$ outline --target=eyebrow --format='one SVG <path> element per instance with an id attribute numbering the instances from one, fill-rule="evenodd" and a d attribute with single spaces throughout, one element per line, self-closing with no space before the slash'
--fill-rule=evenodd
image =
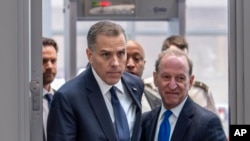
<path id="1" fill-rule="evenodd" d="M 123 49 L 117 50 L 117 52 L 121 52 L 121 51 L 125 52 L 127 50 L 125 48 L 121 48 Z M 112 51 L 104 49 L 100 50 L 100 52 L 112 52 Z"/>

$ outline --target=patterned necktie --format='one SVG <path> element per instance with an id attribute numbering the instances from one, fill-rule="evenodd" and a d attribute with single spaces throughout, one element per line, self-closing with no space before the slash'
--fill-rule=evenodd
<path id="1" fill-rule="evenodd" d="M 115 121 L 115 125 L 119 141 L 129 141 L 130 139 L 130 133 L 128 124 L 127 120 L 126 115 L 122 106 L 120 103 L 116 93 L 115 88 L 113 85 L 110 90 L 111 96 L 111 101 L 114 113 Z"/>
<path id="2" fill-rule="evenodd" d="M 51 103 L 53 98 L 53 95 L 49 93 L 48 92 L 45 96 L 48 102 L 48 106 L 50 110 Z"/>
<path id="3" fill-rule="evenodd" d="M 169 118 L 169 116 L 173 113 L 169 110 L 164 113 L 164 118 L 160 126 L 160 128 L 158 136 L 158 141 L 169 141 L 170 135 L 170 128 L 171 130 L 170 125 L 168 118 Z"/>

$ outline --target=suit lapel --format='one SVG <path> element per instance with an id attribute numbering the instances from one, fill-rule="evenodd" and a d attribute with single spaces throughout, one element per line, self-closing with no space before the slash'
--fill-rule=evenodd
<path id="1" fill-rule="evenodd" d="M 133 101 L 137 106 L 137 107 L 141 109 L 141 105 L 140 103 L 141 97 L 142 95 L 138 93 L 138 89 L 137 87 L 139 86 L 135 86 L 135 85 L 129 82 L 132 81 L 127 79 L 129 79 L 128 77 L 124 77 L 124 75 L 128 75 L 127 74 L 125 71 L 124 74 L 122 78 L 123 85 L 125 86 L 127 90 Z"/>
<path id="2" fill-rule="evenodd" d="M 155 137 L 156 133 L 156 128 L 159 115 L 160 111 L 161 108 L 159 106 L 158 108 L 154 110 L 151 114 L 151 118 L 148 120 L 145 128 L 147 129 L 146 132 L 146 139 L 149 141 L 153 141 Z"/>
<path id="3" fill-rule="evenodd" d="M 116 133 L 114 129 L 113 124 L 111 119 L 103 97 L 99 87 L 96 86 L 98 86 L 97 81 L 96 81 L 92 72 L 91 69 L 87 69 L 89 70 L 87 77 L 88 76 L 87 80 L 89 81 L 89 85 L 87 85 L 87 89 L 91 90 L 88 96 L 89 101 L 94 111 L 101 126 L 108 139 L 113 141 L 117 140 Z"/>
<path id="4" fill-rule="evenodd" d="M 141 103 L 140 105 L 141 96 L 138 91 L 138 86 L 136 86 L 129 82 L 132 81 L 127 79 L 129 79 L 128 77 L 124 77 L 124 75 L 127 75 L 125 72 L 122 78 L 122 82 L 125 87 L 126 88 L 128 93 L 131 97 L 136 106 L 136 118 L 135 122 L 132 136 L 131 141 L 138 141 L 140 137 L 139 135 L 141 134 L 141 129 L 140 131 L 141 125 Z"/>
<path id="5" fill-rule="evenodd" d="M 192 119 L 191 118 L 193 114 L 192 106 L 190 98 L 188 97 L 186 101 L 180 114 L 178 119 L 172 136 L 171 141 L 180 141 L 184 140 L 184 138 L 185 134 L 192 122 Z"/>

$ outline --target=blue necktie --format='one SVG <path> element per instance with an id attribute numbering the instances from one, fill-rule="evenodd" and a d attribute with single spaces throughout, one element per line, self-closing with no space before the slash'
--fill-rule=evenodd
<path id="1" fill-rule="evenodd" d="M 160 128 L 158 136 L 158 141 L 169 141 L 170 135 L 170 128 L 171 130 L 170 125 L 168 118 L 169 118 L 169 116 L 173 113 L 169 110 L 164 113 L 164 118 L 160 126 Z"/>
<path id="2" fill-rule="evenodd" d="M 128 124 L 127 120 L 126 115 L 122 106 L 119 101 L 119 100 L 115 91 L 115 87 L 113 85 L 110 90 L 111 96 L 111 101 L 114 113 L 115 121 L 115 125 L 119 141 L 129 141 L 130 139 L 130 133 Z"/>
<path id="3" fill-rule="evenodd" d="M 48 102 L 48 106 L 50 110 L 51 103 L 53 98 L 53 95 L 49 93 L 48 92 L 45 96 Z"/>

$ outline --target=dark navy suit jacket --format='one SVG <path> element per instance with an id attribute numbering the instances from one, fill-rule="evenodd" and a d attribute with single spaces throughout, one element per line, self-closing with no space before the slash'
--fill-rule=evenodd
<path id="1" fill-rule="evenodd" d="M 100 89 L 94 76 L 91 68 L 89 68 L 78 76 L 67 82 L 55 93 L 51 107 L 48 119 L 47 125 L 47 129 L 48 141 L 117 141 L 116 131 L 115 130 L 110 116 L 103 97 Z M 130 141 L 139 141 L 141 132 L 141 105 L 140 103 L 143 91 L 143 83 L 141 79 L 131 75 L 132 74 L 124 73 L 122 77 L 122 82 L 125 87 L 130 95 L 136 108 L 136 118 L 132 136 Z"/>
<path id="2" fill-rule="evenodd" d="M 219 117 L 212 112 L 205 109 L 195 103 L 188 97 L 180 114 L 171 138 L 171 141 L 225 141 L 227 140 L 223 129 Z M 158 117 L 160 112 L 161 106 L 160 106 L 155 109 L 149 112 L 144 113 L 142 117 L 142 128 L 141 141 L 154 141 L 155 134 Z"/>

